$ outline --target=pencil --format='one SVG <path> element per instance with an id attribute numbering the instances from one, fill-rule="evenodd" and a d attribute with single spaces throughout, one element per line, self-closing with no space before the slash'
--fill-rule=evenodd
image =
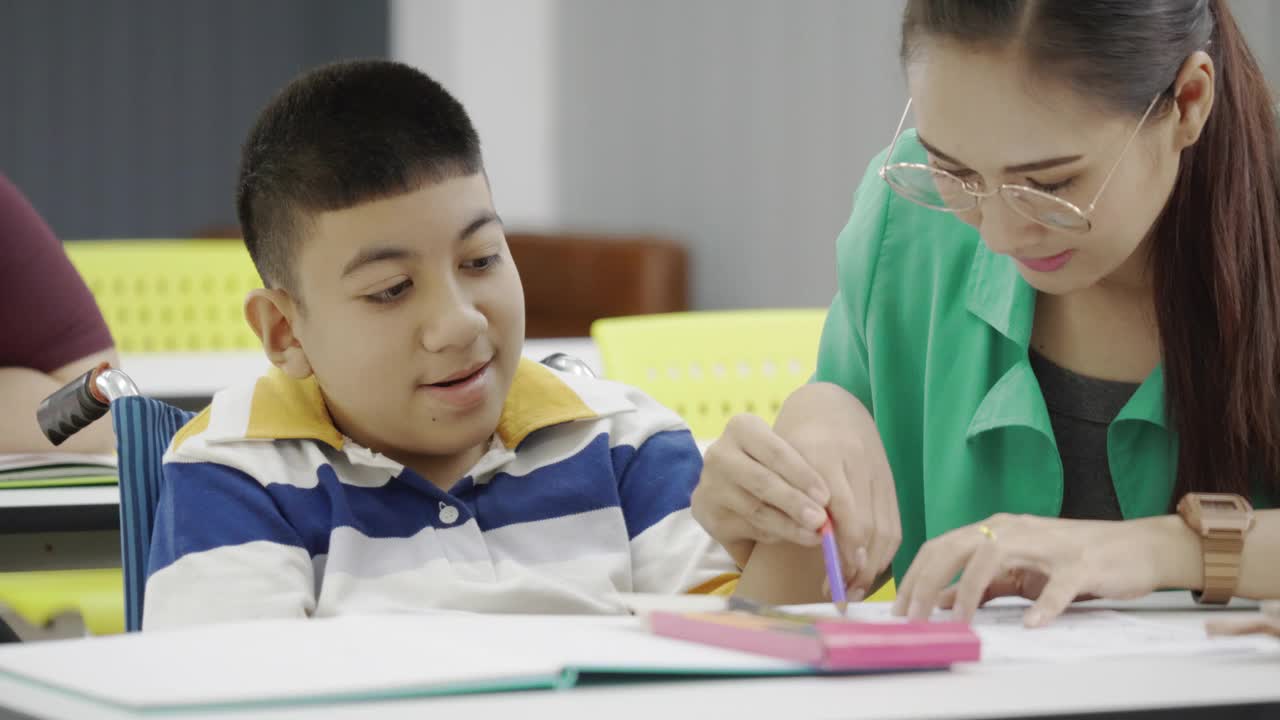
<path id="1" fill-rule="evenodd" d="M 821 529 L 823 555 L 833 603 L 838 613 L 842 616 L 847 615 L 847 604 L 846 591 L 839 554 L 835 540 L 834 530 L 829 517 Z"/>

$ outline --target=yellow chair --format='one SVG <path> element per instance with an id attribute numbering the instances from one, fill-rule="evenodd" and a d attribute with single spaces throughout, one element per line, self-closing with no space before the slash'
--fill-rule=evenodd
<path id="1" fill-rule="evenodd" d="M 248 291 L 263 285 L 241 240 L 100 240 L 65 242 L 66 253 L 86 281 L 104 315 L 119 350 L 124 353 L 156 352 L 256 350 L 261 346 L 243 318 L 242 304 Z"/>
<path id="2" fill-rule="evenodd" d="M 744 412 L 758 415 L 772 423 L 786 395 L 805 383 L 813 373 L 825 309 L 778 309 L 764 310 L 677 313 L 602 319 L 592 323 L 591 334 L 599 349 L 605 376 L 641 389 L 682 416 L 700 441 L 718 438 L 730 417 Z"/>
<path id="3" fill-rule="evenodd" d="M 591 334 L 600 352 L 604 377 L 637 387 L 675 411 L 689 424 L 695 438 L 704 442 L 718 438 L 731 416 L 742 413 L 754 413 L 772 424 L 785 398 L 813 375 L 826 308 L 690 312 L 601 319 L 592 323 Z M 895 594 L 892 580 L 868 601 L 892 600 Z"/>
<path id="4" fill-rule="evenodd" d="M 80 614 L 87 630 L 94 635 L 122 633 L 126 627 L 122 601 L 124 593 L 121 568 L 12 572 L 0 573 L 0 602 L 11 608 L 27 622 L 41 628 L 63 611 L 73 611 Z"/>

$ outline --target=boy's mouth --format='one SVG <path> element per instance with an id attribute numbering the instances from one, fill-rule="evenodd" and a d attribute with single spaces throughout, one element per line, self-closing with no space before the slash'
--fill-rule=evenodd
<path id="1" fill-rule="evenodd" d="M 456 386 L 467 382 L 473 379 L 487 368 L 491 361 L 486 361 L 450 376 L 444 380 L 434 383 L 429 383 L 429 387 L 446 388 Z"/>

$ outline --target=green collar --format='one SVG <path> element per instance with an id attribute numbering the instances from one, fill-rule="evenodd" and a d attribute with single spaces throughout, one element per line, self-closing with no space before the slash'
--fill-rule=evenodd
<path id="1" fill-rule="evenodd" d="M 1036 292 L 1020 275 L 1010 258 L 994 254 L 978 239 L 969 275 L 966 308 L 1019 349 L 1020 360 L 1007 370 L 988 391 L 972 418 L 966 435 L 971 438 L 994 429 L 1011 426 L 1022 426 L 1034 429 L 1052 439 L 1053 434 L 1041 391 L 1027 356 L 1034 316 Z M 1164 411 L 1162 367 L 1157 366 L 1121 410 L 1115 422 L 1140 421 L 1168 430 Z"/>

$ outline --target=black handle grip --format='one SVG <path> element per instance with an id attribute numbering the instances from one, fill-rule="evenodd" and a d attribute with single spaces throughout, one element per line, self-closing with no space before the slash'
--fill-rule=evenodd
<path id="1" fill-rule="evenodd" d="M 96 368 L 89 371 L 44 399 L 36 411 L 37 419 L 42 431 L 52 444 L 57 446 L 80 430 L 106 414 L 110 404 L 102 401 L 93 393 L 92 384 L 96 375 L 102 368 Z"/>

